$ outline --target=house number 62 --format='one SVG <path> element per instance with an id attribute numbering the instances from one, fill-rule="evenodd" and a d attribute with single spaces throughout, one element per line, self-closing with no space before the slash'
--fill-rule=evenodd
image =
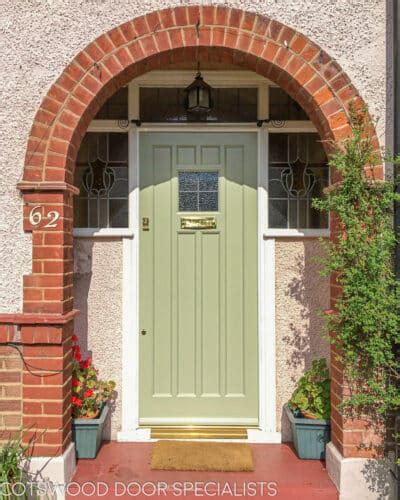
<path id="1" fill-rule="evenodd" d="M 42 220 L 42 214 L 40 211 L 41 206 L 37 205 L 32 208 L 29 214 L 29 221 L 32 226 L 38 226 Z M 52 228 L 57 227 L 57 222 L 60 216 L 59 212 L 54 210 L 48 211 L 46 218 L 50 220 L 43 226 L 46 228 Z"/>

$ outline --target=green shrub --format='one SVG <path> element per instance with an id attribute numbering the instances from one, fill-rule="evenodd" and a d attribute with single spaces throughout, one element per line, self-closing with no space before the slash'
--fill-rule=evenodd
<path id="1" fill-rule="evenodd" d="M 289 407 L 294 411 L 298 411 L 304 416 L 308 416 L 320 419 L 330 419 L 330 379 L 329 372 L 325 358 L 321 358 L 313 361 L 311 366 L 300 379 L 295 390 L 292 395 L 289 401 Z"/>

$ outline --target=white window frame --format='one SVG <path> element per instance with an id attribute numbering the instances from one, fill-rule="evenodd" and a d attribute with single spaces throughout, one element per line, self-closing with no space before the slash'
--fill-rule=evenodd
<path id="1" fill-rule="evenodd" d="M 128 85 L 128 120 L 126 128 L 122 127 L 120 120 L 93 120 L 88 128 L 88 132 L 128 132 L 129 164 L 129 180 L 135 176 L 133 158 L 138 147 L 138 133 L 137 126 L 130 121 L 139 119 L 139 93 L 140 87 L 172 87 L 189 85 L 193 79 L 193 71 L 185 70 L 174 70 L 170 71 L 151 71 L 131 81 Z M 250 71 L 222 71 L 206 70 L 202 72 L 204 78 L 211 86 L 221 88 L 254 87 L 258 88 L 258 119 L 268 119 L 269 109 L 269 88 L 276 85 L 267 79 Z M 129 209 L 129 226 L 125 228 L 74 228 L 73 233 L 75 237 L 92 237 L 96 238 L 107 237 L 133 238 L 135 231 L 134 216 L 135 196 L 131 189 L 128 196 Z M 177 124 L 165 123 L 143 123 L 140 128 L 148 130 L 183 130 L 189 128 L 199 130 L 231 128 L 242 130 L 254 128 L 254 124 L 215 123 L 193 124 L 181 123 Z M 302 238 L 307 237 L 329 237 L 330 233 L 329 227 L 324 229 L 277 229 L 268 227 L 268 189 L 266 189 L 264 200 L 266 204 L 266 218 L 264 228 L 264 234 L 265 238 L 278 237 Z M 317 132 L 311 121 L 286 121 L 281 128 L 275 128 L 272 123 L 263 124 L 260 130 L 265 132 L 261 135 L 268 151 L 268 137 L 269 133 L 285 132 L 289 133 L 308 132 Z M 268 165 L 265 169 L 266 181 L 266 187 L 268 187 Z M 268 155 L 262 160 L 268 162 Z"/>
<path id="2" fill-rule="evenodd" d="M 128 219 L 129 223 L 128 227 L 122 228 L 73 228 L 73 237 L 92 237 L 96 238 L 107 237 L 126 237 L 133 238 L 134 233 L 131 221 L 133 220 L 131 208 L 132 202 L 132 191 L 129 189 L 128 194 Z M 133 171 L 133 164 L 130 159 L 130 155 L 133 148 L 133 143 L 130 136 L 131 136 L 129 122 L 126 128 L 121 127 L 118 120 L 93 120 L 89 126 L 87 132 L 97 132 L 110 133 L 115 132 L 128 134 L 128 178 L 129 188 L 130 188 L 130 181 Z"/>
<path id="3" fill-rule="evenodd" d="M 321 237 L 328 238 L 330 235 L 330 218 L 328 218 L 328 228 L 312 229 L 302 228 L 298 229 L 294 228 L 290 229 L 286 228 L 268 228 L 269 210 L 268 190 L 269 170 L 269 165 L 266 166 L 266 204 L 266 228 L 263 235 L 267 238 L 312 238 Z M 270 128 L 267 140 L 269 139 L 269 134 L 276 133 L 317 133 L 316 129 L 311 122 L 297 121 L 290 121 L 288 125 L 281 128 Z M 330 181 L 330 171 L 329 174 L 329 183 Z"/>

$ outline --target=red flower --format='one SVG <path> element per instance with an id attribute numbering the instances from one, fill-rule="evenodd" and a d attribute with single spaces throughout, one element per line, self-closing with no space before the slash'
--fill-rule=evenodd
<path id="1" fill-rule="evenodd" d="M 89 357 L 87 359 L 80 362 L 80 368 L 82 369 L 86 369 L 90 367 L 91 365 L 92 359 L 93 358 Z"/>
<path id="2" fill-rule="evenodd" d="M 72 386 L 74 387 L 78 387 L 82 384 L 81 383 L 80 381 L 76 379 L 72 379 Z"/>
<path id="3" fill-rule="evenodd" d="M 81 361 L 82 357 L 81 358 L 81 353 L 79 345 L 73 345 L 72 348 L 74 359 L 77 361 Z"/>
<path id="4" fill-rule="evenodd" d="M 72 335 L 71 339 L 72 339 L 73 342 L 78 342 L 78 337 L 76 335 Z"/>
<path id="5" fill-rule="evenodd" d="M 72 396 L 71 400 L 73 405 L 78 407 L 82 407 L 83 403 L 83 401 L 75 396 Z"/>
<path id="6" fill-rule="evenodd" d="M 85 391 L 84 396 L 84 398 L 89 398 L 93 396 L 94 395 L 94 391 L 91 389 L 87 389 L 89 390 Z"/>

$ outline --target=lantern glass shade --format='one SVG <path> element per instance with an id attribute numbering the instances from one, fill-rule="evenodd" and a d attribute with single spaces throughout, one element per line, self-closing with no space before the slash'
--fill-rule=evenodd
<path id="1" fill-rule="evenodd" d="M 212 89 L 203 79 L 200 73 L 197 73 L 194 81 L 185 89 L 186 93 L 186 108 L 188 112 L 209 112 L 212 107 Z"/>

